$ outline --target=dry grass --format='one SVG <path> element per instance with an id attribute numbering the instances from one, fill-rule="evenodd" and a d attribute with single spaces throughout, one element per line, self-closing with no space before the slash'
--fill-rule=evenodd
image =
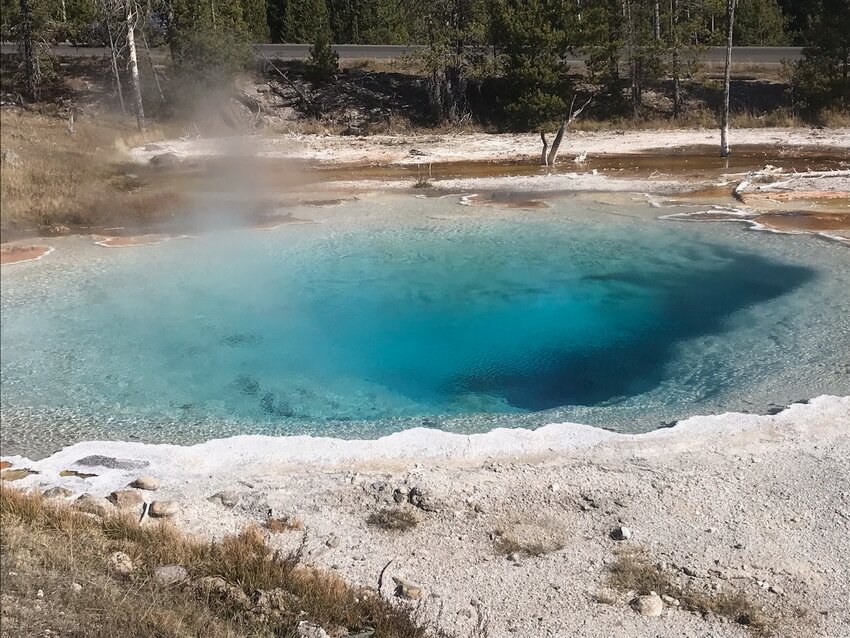
<path id="1" fill-rule="evenodd" d="M 272 533 L 282 533 L 292 531 L 298 531 L 303 530 L 303 524 L 301 520 L 293 517 L 286 516 L 286 517 L 269 518 L 265 523 L 265 527 Z"/>
<path id="2" fill-rule="evenodd" d="M 96 120 L 78 117 L 73 135 L 69 132 L 67 120 L 57 116 L 34 113 L 19 109 L 3 108 L 0 132 L 0 147 L 14 154 L 15 160 L 5 162 L 0 176 L 1 220 L 3 229 L 43 229 L 55 226 L 85 226 L 102 224 L 114 220 L 144 222 L 165 211 L 173 210 L 182 200 L 178 194 L 153 188 L 137 188 L 127 182 L 121 162 L 126 162 L 126 148 L 165 136 L 165 131 L 152 129 L 142 135 L 130 129 L 125 121 L 104 117 Z"/>
<path id="3" fill-rule="evenodd" d="M 264 637 L 293 635 L 299 621 L 307 620 L 328 629 L 375 629 L 375 637 L 420 638 L 425 630 L 406 613 L 366 590 L 352 587 L 333 574 L 301 565 L 295 556 L 276 555 L 265 545 L 263 532 L 255 526 L 215 544 L 187 536 L 168 523 L 141 525 L 127 517 L 96 518 L 5 486 L 0 491 L 0 516 L 2 520 L 2 575 L 3 635 L 12 638 L 51 635 L 84 636 L 95 638 L 127 638 L 203 636 L 218 637 Z M 238 596 L 211 596 L 190 585 L 165 589 L 154 584 L 151 575 L 156 565 L 183 564 L 193 580 L 208 576 L 221 577 Z M 136 569 L 126 579 L 109 574 L 107 558 L 112 551 L 122 551 L 130 555 Z M 259 606 L 271 593 L 276 604 Z M 82 589 L 74 592 L 73 583 L 81 584 Z"/>
<path id="4" fill-rule="evenodd" d="M 553 537 L 553 531 L 539 525 L 512 524 L 495 530 L 492 536 L 496 553 L 503 555 L 516 554 L 537 557 L 554 552 L 559 551 L 564 548 L 564 544 L 558 539 Z"/>
<path id="5" fill-rule="evenodd" d="M 622 592 L 629 592 L 639 595 L 646 595 L 653 591 L 662 596 L 667 595 L 679 600 L 682 609 L 705 615 L 711 613 L 724 617 L 733 622 L 747 627 L 758 635 L 770 635 L 773 631 L 775 622 L 762 608 L 760 604 L 741 591 L 707 593 L 688 586 L 683 587 L 676 583 L 667 572 L 652 562 L 647 554 L 642 551 L 633 549 L 620 552 L 616 561 L 609 566 L 608 586 Z"/>
<path id="6" fill-rule="evenodd" d="M 380 510 L 369 515 L 367 519 L 367 524 L 374 527 L 389 531 L 407 531 L 417 526 L 420 521 L 416 513 L 409 508 L 401 507 L 388 507 Z"/>

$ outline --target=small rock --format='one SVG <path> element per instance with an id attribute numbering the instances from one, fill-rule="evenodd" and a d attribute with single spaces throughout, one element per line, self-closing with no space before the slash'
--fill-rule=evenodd
<path id="1" fill-rule="evenodd" d="M 195 581 L 195 588 L 201 593 L 206 595 L 217 594 L 226 591 L 228 586 L 225 580 L 222 577 L 208 576 L 207 577 L 203 577 Z"/>
<path id="2" fill-rule="evenodd" d="M 663 602 L 669 605 L 678 607 L 681 604 L 678 600 L 671 596 L 667 595 L 662 595 L 661 597 Z"/>
<path id="3" fill-rule="evenodd" d="M 560 488 L 560 484 L 558 483 L 554 483 L 549 486 L 550 491 L 554 493 L 555 493 L 559 492 Z"/>
<path id="4" fill-rule="evenodd" d="M 416 600 L 421 598 L 422 594 L 422 589 L 421 587 L 403 579 L 397 577 L 393 577 L 393 580 L 396 586 L 394 592 L 397 597 L 410 600 Z"/>
<path id="5" fill-rule="evenodd" d="M 697 569 L 686 566 L 682 566 L 681 571 L 686 575 L 692 577 L 701 577 L 701 575 Z"/>
<path id="6" fill-rule="evenodd" d="M 154 477 L 150 476 L 140 476 L 130 483 L 129 487 L 150 491 L 158 490 L 160 486 L 160 481 Z"/>
<path id="7" fill-rule="evenodd" d="M 144 503 L 144 499 L 138 491 L 130 489 L 123 490 L 117 490 L 112 493 L 106 498 L 119 509 L 124 510 L 130 510 L 137 509 Z"/>
<path id="8" fill-rule="evenodd" d="M 331 534 L 326 541 L 325 544 L 328 548 L 336 548 L 340 545 L 340 540 L 336 534 Z"/>
<path id="9" fill-rule="evenodd" d="M 232 508 L 236 506 L 240 499 L 240 494 L 234 490 L 225 490 L 217 493 L 208 498 L 209 502 L 218 503 L 227 508 Z"/>
<path id="10" fill-rule="evenodd" d="M 133 571 L 134 567 L 131 559 L 125 552 L 117 551 L 111 554 L 109 558 L 109 568 L 114 573 L 121 576 L 128 576 Z"/>
<path id="11" fill-rule="evenodd" d="M 179 505 L 176 502 L 168 500 L 162 500 L 160 501 L 153 501 L 150 505 L 148 513 L 151 517 L 158 518 L 162 518 L 171 517 L 178 513 L 179 509 Z"/>
<path id="12" fill-rule="evenodd" d="M 44 593 L 43 589 L 38 589 L 36 593 L 36 597 L 38 598 L 42 598 L 44 597 Z"/>
<path id="13" fill-rule="evenodd" d="M 148 162 L 153 166 L 159 168 L 174 166 L 180 162 L 179 156 L 174 153 L 168 152 L 152 156 Z"/>
<path id="14" fill-rule="evenodd" d="M 45 230 L 48 235 L 58 236 L 61 235 L 66 235 L 70 233 L 70 229 L 68 226 L 61 224 L 54 224 L 45 229 Z"/>
<path id="15" fill-rule="evenodd" d="M 775 594 L 779 595 L 783 595 L 784 594 L 784 590 L 781 586 L 775 585 L 771 585 L 768 587 L 768 591 Z"/>
<path id="16" fill-rule="evenodd" d="M 11 166 L 18 164 L 19 160 L 19 155 L 10 149 L 0 149 L 0 163 L 5 164 Z"/>
<path id="17" fill-rule="evenodd" d="M 648 595 L 639 596 L 631 601 L 630 605 L 639 615 L 646 617 L 658 617 L 662 615 L 664 606 L 662 599 L 653 591 Z"/>
<path id="18" fill-rule="evenodd" d="M 517 563 L 520 561 L 521 557 L 519 553 L 517 552 L 513 552 L 509 554 L 508 553 L 507 560 L 511 562 Z"/>
<path id="19" fill-rule="evenodd" d="M 78 594 L 78 593 L 82 592 L 82 585 L 74 581 L 71 585 L 71 589 L 72 593 Z"/>
<path id="20" fill-rule="evenodd" d="M 282 588 L 277 588 L 266 591 L 259 590 L 256 594 L 254 602 L 256 608 L 262 612 L 267 613 L 292 610 L 300 606 L 300 600 L 294 593 Z"/>
<path id="21" fill-rule="evenodd" d="M 153 580 L 158 584 L 164 586 L 172 586 L 182 583 L 188 579 L 188 572 L 184 567 L 177 565 L 170 565 L 168 566 L 161 566 L 155 569 L 153 573 Z"/>
<path id="22" fill-rule="evenodd" d="M 408 490 L 401 488 L 396 488 L 393 492 L 393 500 L 395 503 L 400 504 L 408 500 L 409 496 Z"/>
<path id="23" fill-rule="evenodd" d="M 8 469 L 8 468 L 12 467 L 12 465 L 9 461 L 3 460 L 1 461 L 0 462 L 0 470 Z"/>
<path id="24" fill-rule="evenodd" d="M 298 638 L 330 638 L 329 634 L 320 626 L 306 621 L 300 621 L 296 630 L 296 634 Z"/>
<path id="25" fill-rule="evenodd" d="M 610 531 L 609 535 L 611 539 L 618 541 L 623 541 L 631 539 L 633 534 L 631 528 L 623 526 L 619 526 Z"/>
<path id="26" fill-rule="evenodd" d="M 74 508 L 80 511 L 103 517 L 114 511 L 114 507 L 112 503 L 105 498 L 96 496 L 87 493 L 80 496 L 74 503 Z"/>
<path id="27" fill-rule="evenodd" d="M 242 609 L 247 609 L 251 608 L 251 602 L 249 598 L 241 588 L 233 585 L 228 584 L 222 577 L 208 576 L 195 581 L 194 586 L 197 593 L 208 599 L 216 599 L 225 601 L 232 606 Z"/>
<path id="28" fill-rule="evenodd" d="M 43 493 L 43 497 L 49 499 L 67 498 L 73 496 L 74 492 L 66 488 L 59 486 L 45 490 Z"/>
<path id="29" fill-rule="evenodd" d="M 408 496 L 408 501 L 414 506 L 425 511 L 432 512 L 438 511 L 439 505 L 431 493 L 431 492 L 424 488 L 414 487 L 410 489 Z"/>

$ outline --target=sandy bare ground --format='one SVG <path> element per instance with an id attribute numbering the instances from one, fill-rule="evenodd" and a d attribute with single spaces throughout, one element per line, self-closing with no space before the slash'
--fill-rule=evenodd
<path id="1" fill-rule="evenodd" d="M 131 150 L 136 161 L 146 162 L 156 155 L 172 153 L 183 159 L 247 152 L 261 156 L 304 160 L 325 163 L 366 164 L 419 164 L 460 161 L 501 161 L 539 157 L 541 144 L 537 134 L 514 134 L 449 133 L 445 134 L 374 135 L 367 137 L 307 135 L 258 136 L 248 139 L 180 139 L 152 144 Z M 609 154 L 632 153 L 654 149 L 691 148 L 699 146 L 719 146 L 718 131 L 712 130 L 659 130 L 588 132 L 570 132 L 562 146 L 564 156 L 580 154 Z M 761 128 L 757 129 L 736 129 L 731 136 L 733 151 L 736 145 L 762 145 L 774 148 L 807 147 L 846 151 L 850 160 L 850 129 L 794 129 Z"/>
<path id="2" fill-rule="evenodd" d="M 185 529 L 216 538 L 269 516 L 297 518 L 304 523 L 305 560 L 335 570 L 355 583 L 374 586 L 388 562 L 382 594 L 393 597 L 392 576 L 423 586 L 423 599 L 398 603 L 421 607 L 436 623 L 460 636 L 472 636 L 479 617 L 487 618 L 488 636 L 692 637 L 747 636 L 747 629 L 713 614 L 704 617 L 666 604 L 662 617 L 645 619 L 629 607 L 630 593 L 608 590 L 609 566 L 623 550 L 640 550 L 676 583 L 710 595 L 742 593 L 774 620 L 777 636 L 846 638 L 850 624 L 850 443 L 850 398 L 822 397 L 772 416 L 730 415 L 691 418 L 671 428 L 640 435 L 620 435 L 582 425 L 553 425 L 534 431 L 497 431 L 472 437 L 415 429 L 377 441 L 348 442 L 329 439 L 242 437 L 187 447 L 125 443 L 82 443 L 36 463 L 13 457 L 14 466 L 38 470 L 15 484 L 42 489 L 59 484 L 75 491 L 104 495 L 144 473 L 162 479 L 163 487 L 145 498 L 171 498 L 181 505 L 176 520 Z M 409 532 L 386 531 L 367 524 L 367 516 L 399 501 L 421 521 Z M 543 554 L 506 556 L 498 548 L 505 537 Z M 272 545 L 292 548 L 302 541 L 302 532 L 269 534 Z M 634 531 L 631 541 L 615 541 L 608 536 L 614 527 L 625 524 Z M 231 490 L 231 508 L 209 497 L 222 490 Z M 97 475 L 91 478 L 59 477 L 67 468 Z"/>

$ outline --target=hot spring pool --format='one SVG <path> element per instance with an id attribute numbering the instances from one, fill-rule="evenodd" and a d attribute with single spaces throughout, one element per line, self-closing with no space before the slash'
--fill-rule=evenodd
<path id="1" fill-rule="evenodd" d="M 354 438 L 372 437 L 421 424 L 462 432 L 485 431 L 497 426 L 533 426 L 556 421 L 577 421 L 630 431 L 649 430 L 676 418 L 721 411 L 761 411 L 820 394 L 850 394 L 850 249 L 824 240 L 756 233 L 731 224 L 678 223 L 654 219 L 659 211 L 626 199 L 614 206 L 579 198 L 557 200 L 551 210 L 528 212 L 460 207 L 456 198 L 429 199 L 379 197 L 320 212 L 312 209 L 297 212 L 321 223 L 285 226 L 271 231 L 230 231 L 143 247 L 105 249 L 79 237 L 56 241 L 57 251 L 40 262 L 4 267 L 2 274 L 2 452 L 40 455 L 81 439 L 117 439 L 183 443 L 243 433 L 289 434 L 304 433 Z"/>

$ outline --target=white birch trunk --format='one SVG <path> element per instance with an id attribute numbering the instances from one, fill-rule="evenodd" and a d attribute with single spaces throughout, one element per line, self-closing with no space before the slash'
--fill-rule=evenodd
<path id="1" fill-rule="evenodd" d="M 145 118 L 142 97 L 134 30 L 135 26 L 135 14 L 132 9 L 132 0 L 125 0 L 126 4 L 127 41 L 132 82 L 134 94 L 135 110 L 138 127 L 140 131 L 145 129 Z"/>
<path id="2" fill-rule="evenodd" d="M 734 17 L 737 0 L 727 0 L 727 39 L 725 69 L 724 86 L 724 94 L 721 118 L 721 129 L 720 156 L 724 158 L 729 156 L 730 150 L 728 141 L 729 127 L 729 113 L 730 95 L 732 52 L 732 46 L 734 22 Z"/>

